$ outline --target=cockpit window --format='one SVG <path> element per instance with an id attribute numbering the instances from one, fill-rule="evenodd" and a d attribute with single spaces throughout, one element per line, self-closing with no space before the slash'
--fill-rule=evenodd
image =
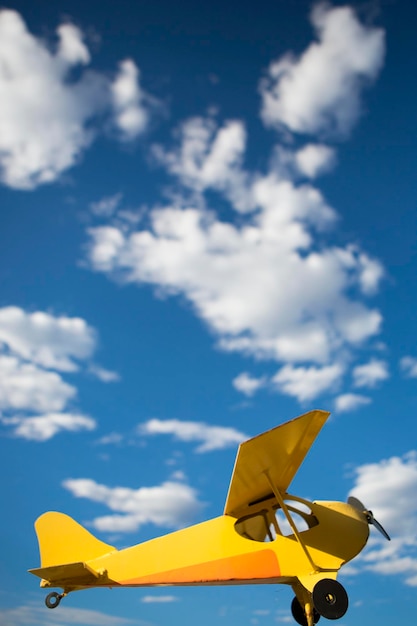
<path id="1" fill-rule="evenodd" d="M 283 510 L 278 506 L 272 505 L 251 515 L 247 515 L 237 520 L 235 527 L 236 531 L 242 536 L 250 540 L 263 542 L 268 541 L 274 541 L 277 536 L 292 536 L 294 532 Z M 318 524 L 317 519 L 306 502 L 302 502 L 291 500 L 286 500 L 285 504 L 291 516 L 292 521 L 299 533 L 307 530 Z"/>

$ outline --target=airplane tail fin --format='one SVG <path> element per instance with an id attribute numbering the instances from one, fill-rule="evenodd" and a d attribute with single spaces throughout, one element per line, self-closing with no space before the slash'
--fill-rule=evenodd
<path id="1" fill-rule="evenodd" d="M 29 571 L 51 583 L 63 582 L 68 579 L 79 579 L 88 584 L 99 575 L 86 564 L 87 561 L 98 558 L 116 550 L 114 547 L 101 541 L 70 517 L 62 513 L 54 512 L 47 512 L 39 517 L 34 523 L 39 545 L 41 567 Z"/>
<path id="2" fill-rule="evenodd" d="M 62 513 L 54 512 L 47 512 L 39 517 L 35 523 L 35 528 L 38 539 L 42 567 L 46 567 L 72 563 L 80 561 L 84 562 L 97 558 L 115 550 L 114 547 L 99 540 L 83 527 L 70 517 Z"/>

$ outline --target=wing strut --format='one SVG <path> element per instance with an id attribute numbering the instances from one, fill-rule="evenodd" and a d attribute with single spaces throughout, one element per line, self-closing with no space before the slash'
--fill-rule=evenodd
<path id="1" fill-rule="evenodd" d="M 315 572 L 319 572 L 320 568 L 315 564 L 305 544 L 302 539 L 280 492 L 275 486 L 271 478 L 267 469 L 264 472 L 264 473 L 269 484 L 287 520 L 291 527 L 298 542 L 301 547 L 314 571 Z"/>

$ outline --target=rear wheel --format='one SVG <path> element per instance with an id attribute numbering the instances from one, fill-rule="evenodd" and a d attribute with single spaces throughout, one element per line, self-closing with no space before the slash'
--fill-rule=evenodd
<path id="1" fill-rule="evenodd" d="M 292 615 L 296 622 L 302 626 L 308 626 L 307 618 L 304 610 L 297 597 L 294 597 L 292 601 L 291 608 Z M 320 618 L 320 614 L 313 608 L 313 615 L 314 623 L 316 625 Z"/>
<path id="2" fill-rule="evenodd" d="M 325 618 L 333 620 L 341 618 L 346 613 L 348 606 L 348 597 L 343 585 L 332 579 L 321 579 L 314 587 L 312 594 L 314 606 L 317 611 Z"/>
<path id="3" fill-rule="evenodd" d="M 50 609 L 56 608 L 59 605 L 62 598 L 62 595 L 56 592 L 51 592 L 46 596 L 45 601 L 46 606 Z"/>

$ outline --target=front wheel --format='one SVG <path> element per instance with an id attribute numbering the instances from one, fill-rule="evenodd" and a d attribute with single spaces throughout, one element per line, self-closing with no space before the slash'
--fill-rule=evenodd
<path id="1" fill-rule="evenodd" d="M 343 585 L 332 579 L 321 579 L 314 587 L 312 594 L 313 601 L 315 609 L 325 618 L 333 620 L 341 618 L 346 613 L 348 606 L 348 597 Z"/>

